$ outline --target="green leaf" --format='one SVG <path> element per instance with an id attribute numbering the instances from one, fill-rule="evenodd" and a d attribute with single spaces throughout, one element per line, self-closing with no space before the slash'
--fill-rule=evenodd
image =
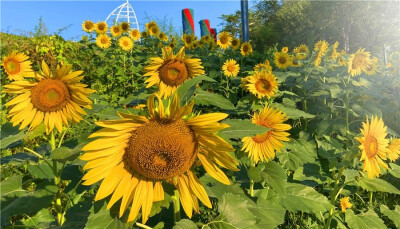
<path id="1" fill-rule="evenodd" d="M 49 165 L 44 162 L 40 162 L 40 163 L 34 165 L 30 164 L 28 166 L 28 170 L 31 175 L 36 178 L 45 179 L 49 179 L 50 181 L 54 177 L 52 169 Z"/>
<path id="2" fill-rule="evenodd" d="M 275 190 L 278 194 L 282 196 L 286 196 L 286 182 L 287 178 L 285 170 L 278 164 L 277 163 L 273 161 L 269 161 L 266 165 L 266 167 L 263 172 L 262 176 L 265 182 Z"/>
<path id="3" fill-rule="evenodd" d="M 36 215 L 31 217 L 27 219 L 23 219 L 22 222 L 26 227 L 31 228 L 45 228 L 56 227 L 56 224 L 54 216 L 52 215 L 48 209 L 41 209 Z"/>
<path id="4" fill-rule="evenodd" d="M 98 201 L 100 202 L 95 202 L 95 203 L 90 210 L 90 214 L 88 218 L 88 220 L 85 226 L 86 229 L 96 229 L 100 228 L 104 229 L 109 228 L 127 228 L 127 226 L 118 216 L 119 211 L 120 210 L 115 207 L 113 207 L 109 210 L 106 209 L 107 205 L 108 204 L 104 201 Z"/>
<path id="5" fill-rule="evenodd" d="M 4 207 L 4 204 L 7 199 L 11 199 L 22 195 L 26 193 L 27 191 L 23 189 L 22 188 L 22 176 L 16 175 L 18 176 L 13 176 L 9 177 L 5 180 L 0 183 L 1 197 L 1 202 Z"/>
<path id="6" fill-rule="evenodd" d="M 25 133 L 24 135 L 24 131 L 20 131 L 18 126 L 14 127 L 13 127 L 11 123 L 6 123 L 1 126 L 1 132 L 0 139 L 1 143 L 0 145 L 0 149 L 4 149 L 14 147 L 18 145 L 19 144 L 18 141 L 22 140 L 26 135 Z"/>
<path id="7" fill-rule="evenodd" d="M 292 183 L 287 183 L 286 189 L 287 195 L 281 200 L 281 204 L 288 210 L 293 212 L 302 211 L 309 213 L 314 213 L 319 215 L 320 211 L 322 213 L 329 211 L 333 207 L 325 196 L 319 193 L 311 187 L 300 184 Z"/>
<path id="8" fill-rule="evenodd" d="M 376 192 L 377 191 L 382 192 L 386 192 L 396 194 L 400 194 L 400 192 L 396 187 L 384 180 L 377 178 L 373 179 L 369 179 L 365 177 L 360 177 L 357 181 L 358 185 L 362 188 L 368 191 Z"/>
<path id="9" fill-rule="evenodd" d="M 257 167 L 250 167 L 247 172 L 249 179 L 255 181 L 253 182 L 258 182 L 262 180 L 260 171 L 259 170 Z"/>
<path id="10" fill-rule="evenodd" d="M 57 192 L 58 188 L 48 182 L 42 182 L 37 186 L 35 191 L 31 192 L 28 192 L 16 199 L 15 199 L 5 206 L 2 203 L 1 216 L 1 220 L 2 224 L 7 223 L 10 217 L 15 215 L 28 214 L 35 213 L 45 207 L 49 206 L 52 199 L 55 193 Z"/>
<path id="11" fill-rule="evenodd" d="M 400 166 L 394 163 L 389 163 L 390 167 L 389 172 L 390 174 L 397 178 L 400 178 Z"/>
<path id="12" fill-rule="evenodd" d="M 13 165 L 20 165 L 28 161 L 35 162 L 39 161 L 38 160 L 38 158 L 34 155 L 33 154 L 20 152 L 21 153 L 16 153 L 12 155 L 8 156 L 2 158 L 0 164 L 2 165 L 6 164 Z"/>
<path id="13" fill-rule="evenodd" d="M 222 96 L 223 95 L 208 92 L 200 89 L 196 89 L 196 94 L 194 97 L 195 104 L 206 105 L 212 105 L 220 108 L 226 110 L 234 110 L 236 109 L 234 105 L 227 99 Z"/>
<path id="14" fill-rule="evenodd" d="M 394 210 L 390 210 L 386 205 L 381 205 L 380 208 L 381 213 L 388 217 L 389 219 L 393 221 L 397 228 L 400 228 L 400 207 L 399 205 L 395 205 L 395 209 Z"/>
<path id="15" fill-rule="evenodd" d="M 309 114 L 301 110 L 299 110 L 294 108 L 290 108 L 285 106 L 281 104 L 275 103 L 274 102 L 272 106 L 279 109 L 284 113 L 286 113 L 288 118 L 292 119 L 309 118 L 314 118 L 315 116 L 311 114 Z"/>
<path id="16" fill-rule="evenodd" d="M 290 142 L 285 143 L 286 147 L 281 153 L 277 153 L 277 156 L 280 162 L 283 164 L 284 168 L 295 171 L 299 167 L 306 163 L 314 163 L 317 157 L 317 153 L 316 146 L 315 142 L 302 140 L 303 139 L 295 140 L 291 139 Z"/>
<path id="17" fill-rule="evenodd" d="M 188 219 L 183 219 L 176 223 L 176 225 L 172 228 L 175 229 L 198 229 L 197 225 L 192 221 Z"/>
<path id="18" fill-rule="evenodd" d="M 223 121 L 223 123 L 227 123 L 230 127 L 220 131 L 220 133 L 230 138 L 235 138 L 237 139 L 249 136 L 251 137 L 257 134 L 261 134 L 269 130 L 269 128 L 255 124 L 253 124 L 250 120 L 232 119 L 228 119 Z"/>
<path id="19" fill-rule="evenodd" d="M 353 211 L 350 209 L 346 211 L 345 216 L 345 220 L 348 225 L 351 229 L 381 229 L 379 228 L 385 229 L 387 228 L 384 223 L 373 210 L 369 210 L 368 212 L 355 215 Z"/>
<path id="20" fill-rule="evenodd" d="M 205 75 L 200 75 L 186 81 L 178 88 L 177 92 L 179 96 L 181 101 L 181 105 L 183 105 L 190 101 L 191 97 L 192 97 L 196 89 L 197 84 L 203 81 L 216 82 L 216 81 L 210 78 Z"/>
<path id="21" fill-rule="evenodd" d="M 229 193 L 225 193 L 222 198 L 222 199 L 218 204 L 218 209 L 220 214 L 215 220 L 208 223 L 209 228 L 250 228 L 256 224 L 256 220 L 254 215 L 249 209 L 250 204 L 242 196 Z"/>
<path id="22" fill-rule="evenodd" d="M 279 225 L 283 223 L 284 223 L 284 219 L 286 211 L 283 207 L 278 204 L 272 202 L 268 200 L 261 198 L 257 199 L 257 203 L 256 207 L 250 207 L 252 213 L 253 213 L 257 220 L 257 222 L 256 226 L 261 229 L 264 229 L 275 228 Z"/>
<path id="23" fill-rule="evenodd" d="M 337 98 L 340 96 L 338 96 L 342 90 L 337 84 L 332 84 L 334 85 L 331 85 L 329 89 L 330 91 L 331 97 L 333 98 Z"/>

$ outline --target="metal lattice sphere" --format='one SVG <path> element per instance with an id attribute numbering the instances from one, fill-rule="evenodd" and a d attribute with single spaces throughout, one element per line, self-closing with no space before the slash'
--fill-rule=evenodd
<path id="1" fill-rule="evenodd" d="M 130 23 L 130 28 L 140 30 L 137 18 L 135 12 L 133 8 L 129 2 L 129 0 L 126 0 L 126 2 L 122 4 L 115 9 L 110 13 L 106 19 L 107 24 L 114 24 L 122 22 L 126 22 Z"/>

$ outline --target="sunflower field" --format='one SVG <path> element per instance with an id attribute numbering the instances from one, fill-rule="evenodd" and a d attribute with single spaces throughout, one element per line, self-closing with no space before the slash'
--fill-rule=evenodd
<path id="1" fill-rule="evenodd" d="M 77 42 L 66 41 L 58 35 L 26 37 L 1 33 L 1 124 L 1 228 L 172 228 L 176 229 L 215 228 L 400 228 L 400 77 L 400 52 L 392 51 L 385 60 L 363 47 L 351 52 L 340 49 L 340 42 L 320 40 L 315 43 L 290 45 L 280 44 L 260 52 L 251 40 L 246 43 L 227 31 L 219 33 L 215 39 L 208 35 L 199 38 L 191 34 L 180 36 L 167 33 L 154 21 L 147 22 L 145 31 L 131 29 L 129 23 L 111 24 L 86 20 L 81 27 L 88 34 Z"/>

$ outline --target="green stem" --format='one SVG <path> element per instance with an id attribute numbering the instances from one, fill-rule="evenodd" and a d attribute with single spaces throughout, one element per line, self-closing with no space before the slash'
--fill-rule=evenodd
<path id="1" fill-rule="evenodd" d="M 341 176 L 344 170 L 344 167 L 341 167 L 339 171 L 335 180 L 334 189 L 332 193 L 331 194 L 331 203 L 333 206 L 338 196 L 337 194 L 339 190 L 339 186 L 338 185 L 340 181 Z M 329 229 L 330 227 L 331 220 L 334 214 L 334 211 L 335 207 L 334 207 L 332 208 L 331 208 L 327 222 L 325 225 L 324 229 Z"/>
<path id="2" fill-rule="evenodd" d="M 252 179 L 250 179 L 250 196 L 253 197 L 254 197 L 254 180 Z M 255 167 L 255 163 L 251 160 L 251 162 L 250 169 L 254 167 Z"/>
<path id="3" fill-rule="evenodd" d="M 373 193 L 371 190 L 369 197 L 369 204 L 371 208 L 373 204 L 372 200 L 373 202 Z"/>
<path id="4" fill-rule="evenodd" d="M 42 156 L 36 152 L 28 148 L 24 147 L 23 149 L 33 154 L 38 157 L 38 158 L 43 160 L 46 164 L 48 164 L 50 168 L 53 168 L 53 166 Z"/>
<path id="5" fill-rule="evenodd" d="M 174 222 L 176 223 L 180 221 L 181 220 L 180 213 L 180 209 L 179 194 L 178 190 L 175 190 L 174 192 L 174 196 L 172 197 L 174 213 Z"/>
<path id="6" fill-rule="evenodd" d="M 65 130 L 62 135 L 61 137 L 58 145 L 57 147 L 58 149 L 61 145 L 68 130 L 68 128 L 66 129 Z"/>
<path id="7" fill-rule="evenodd" d="M 349 131 L 349 101 L 350 103 L 349 95 L 349 91 L 347 91 L 346 94 L 346 99 L 345 103 L 347 104 L 345 104 L 346 108 L 345 106 L 346 112 L 346 139 L 345 144 L 346 142 L 345 146 L 347 150 L 348 149 L 349 133 L 350 129 Z"/>

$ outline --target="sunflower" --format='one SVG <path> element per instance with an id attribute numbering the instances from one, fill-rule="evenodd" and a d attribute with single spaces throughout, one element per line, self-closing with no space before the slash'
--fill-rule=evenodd
<path id="1" fill-rule="evenodd" d="M 108 26 L 106 22 L 100 22 L 96 23 L 94 27 L 96 32 L 96 33 L 101 34 L 103 34 L 107 32 Z"/>
<path id="2" fill-rule="evenodd" d="M 290 56 L 291 61 L 290 66 L 295 67 L 301 67 L 302 65 L 303 64 L 299 63 L 298 59 L 296 57 L 292 56 Z"/>
<path id="3" fill-rule="evenodd" d="M 155 21 L 151 21 L 151 22 L 145 24 L 146 30 L 149 31 L 150 31 L 150 28 L 154 27 L 158 27 L 157 23 Z"/>
<path id="4" fill-rule="evenodd" d="M 252 137 L 245 137 L 242 139 L 243 145 L 242 150 L 249 154 L 249 158 L 256 163 L 260 161 L 268 161 L 275 157 L 275 151 L 281 152 L 281 148 L 284 146 L 283 141 L 287 141 L 291 140 L 287 137 L 290 135 L 287 131 L 291 129 L 290 125 L 284 123 L 287 119 L 286 114 L 279 110 L 271 107 L 265 107 L 264 110 L 254 114 L 252 121 L 252 123 L 269 128 L 269 130 L 264 133 L 256 135 Z"/>
<path id="5" fill-rule="evenodd" d="M 239 64 L 237 64 L 236 60 L 230 59 L 226 61 L 222 67 L 223 72 L 226 77 L 236 77 L 238 74 L 240 69 Z"/>
<path id="6" fill-rule="evenodd" d="M 213 40 L 210 35 L 207 35 L 202 37 L 204 40 L 204 41 L 208 43 L 212 41 Z"/>
<path id="7" fill-rule="evenodd" d="M 130 40 L 130 38 L 126 36 L 122 36 L 118 41 L 119 46 L 124 50 L 127 51 L 131 50 L 133 47 L 133 42 L 131 38 Z"/>
<path id="8" fill-rule="evenodd" d="M 332 51 L 330 55 L 330 59 L 331 58 L 335 60 L 340 56 L 340 53 L 337 52 L 337 49 L 339 45 L 339 42 L 337 41 L 333 44 L 332 49 Z"/>
<path id="9" fill-rule="evenodd" d="M 382 161 L 382 159 L 386 160 L 386 154 L 389 153 L 388 144 L 388 139 L 385 138 L 387 134 L 387 128 L 382 120 L 382 118 L 378 119 L 378 117 L 372 116 L 371 122 L 369 122 L 368 117 L 366 123 L 363 122 L 363 129 L 361 129 L 362 137 L 355 138 L 362 144 L 359 147 L 361 151 L 361 156 L 360 161 L 364 161 L 363 167 L 363 171 L 367 171 L 368 175 L 368 178 L 373 179 L 375 175 L 378 178 L 381 172 L 379 166 L 380 165 L 386 169 L 389 169 L 386 163 Z"/>
<path id="10" fill-rule="evenodd" d="M 324 41 L 325 40 L 321 40 L 317 42 L 314 46 L 314 51 L 318 51 L 322 49 L 324 53 L 326 50 L 327 52 L 327 50 L 329 46 L 328 42 Z"/>
<path id="11" fill-rule="evenodd" d="M 352 76 L 356 76 L 361 74 L 361 71 L 365 71 L 371 63 L 370 62 L 370 53 L 365 51 L 365 49 L 358 49 L 357 52 L 351 55 L 350 56 L 348 60 L 348 73 Z"/>
<path id="12" fill-rule="evenodd" d="M 159 40 L 164 41 L 168 41 L 168 37 L 165 33 L 161 32 L 160 32 L 158 36 Z"/>
<path id="13" fill-rule="evenodd" d="M 105 34 L 99 34 L 96 39 L 96 43 L 98 47 L 105 49 L 110 47 L 111 45 L 111 38 Z"/>
<path id="14" fill-rule="evenodd" d="M 141 34 L 139 30 L 137 29 L 133 29 L 129 32 L 131 33 L 129 34 L 131 38 L 135 41 L 136 41 L 140 40 Z"/>
<path id="15" fill-rule="evenodd" d="M 284 53 L 288 53 L 289 49 L 288 47 L 283 47 L 281 51 Z"/>
<path id="16" fill-rule="evenodd" d="M 148 116 L 138 116 L 130 114 L 118 113 L 122 119 L 95 122 L 103 128 L 89 136 L 91 138 L 100 137 L 82 148 L 86 153 L 80 158 L 88 162 L 83 168 L 88 171 L 83 178 L 85 185 L 91 185 L 101 180 L 101 184 L 95 197 L 95 202 L 111 195 L 107 208 L 111 208 L 116 202 L 122 198 L 119 213 L 120 218 L 131 204 L 131 207 L 127 222 L 133 221 L 141 209 L 143 224 L 147 221 L 151 211 L 153 202 L 163 201 L 164 197 L 163 183 L 168 183 L 174 185 L 179 193 L 180 201 L 186 214 L 191 218 L 193 210 L 199 212 L 199 199 L 206 207 L 213 208 L 207 193 L 197 177 L 193 164 L 201 164 L 207 173 L 221 183 L 229 185 L 231 181 L 218 166 L 237 171 L 238 162 L 229 153 L 234 151 L 233 147 L 215 133 L 230 126 L 217 122 L 229 116 L 223 113 L 214 113 L 199 115 L 192 114 L 193 102 L 181 108 L 179 98 L 176 93 L 168 107 L 164 108 L 163 102 L 158 96 L 158 107 L 155 109 L 154 95 L 150 96 L 147 101 Z"/>
<path id="17" fill-rule="evenodd" d="M 142 33 L 141 31 L 141 37 L 146 38 L 147 38 L 149 34 L 148 33 L 147 31 L 143 31 Z"/>
<path id="18" fill-rule="evenodd" d="M 183 34 L 181 38 L 184 43 L 186 48 L 190 48 L 195 41 L 196 41 L 196 36 L 195 38 L 194 34 Z"/>
<path id="19" fill-rule="evenodd" d="M 285 69 L 290 66 L 291 62 L 292 64 L 291 56 L 290 58 L 289 54 L 281 52 L 276 52 L 275 55 L 275 60 L 274 60 L 276 67 L 280 68 L 281 69 Z"/>
<path id="20" fill-rule="evenodd" d="M 269 98 L 275 95 L 275 94 L 278 89 L 278 85 L 276 77 L 271 72 L 261 71 L 257 71 L 259 72 L 254 72 L 254 74 L 248 78 L 247 79 L 246 89 L 255 95 L 260 99 L 266 96 L 267 97 Z"/>
<path id="21" fill-rule="evenodd" d="M 398 159 L 400 155 L 400 139 L 394 139 L 396 140 L 392 140 L 388 148 L 389 149 L 388 154 L 389 159 L 393 162 L 394 161 Z"/>
<path id="22" fill-rule="evenodd" d="M 160 31 L 158 27 L 154 26 L 150 28 L 149 31 L 149 35 L 154 36 L 158 36 L 158 35 Z"/>
<path id="23" fill-rule="evenodd" d="M 248 42 L 244 42 L 241 46 L 241 55 L 244 56 L 249 56 L 253 51 L 251 44 Z"/>
<path id="24" fill-rule="evenodd" d="M 364 73 L 368 75 L 374 75 L 376 72 L 378 68 L 378 58 L 376 57 L 374 58 L 369 61 L 371 63 L 365 68 Z"/>
<path id="25" fill-rule="evenodd" d="M 122 33 L 122 29 L 121 27 L 117 25 L 113 25 L 110 30 L 113 37 L 117 37 L 121 35 Z"/>
<path id="26" fill-rule="evenodd" d="M 121 28 L 123 33 L 128 32 L 130 28 L 130 26 L 129 22 L 122 22 L 120 25 Z"/>
<path id="27" fill-rule="evenodd" d="M 296 54 L 296 58 L 299 60 L 305 59 L 309 54 L 309 49 L 305 44 L 301 44 L 301 45 L 295 48 L 294 51 Z"/>
<path id="28" fill-rule="evenodd" d="M 231 45 L 234 50 L 237 50 L 240 46 L 240 40 L 236 38 L 233 38 L 231 42 Z"/>
<path id="29" fill-rule="evenodd" d="M 93 31 L 95 26 L 93 22 L 89 20 L 85 21 L 84 21 L 82 25 L 83 30 L 87 32 L 91 32 Z"/>
<path id="30" fill-rule="evenodd" d="M 51 73 L 47 64 L 43 60 L 42 65 L 42 72 L 35 75 L 35 81 L 18 80 L 4 86 L 3 92 L 7 93 L 18 94 L 15 98 L 6 103 L 6 107 L 13 106 L 8 113 L 8 117 L 12 117 L 10 121 L 16 126 L 21 123 L 19 130 L 29 126 L 29 131 L 44 121 L 46 128 L 46 134 L 50 133 L 54 127 L 60 132 L 62 132 L 63 125 L 68 126 L 68 122 L 76 123 L 83 119 L 81 116 L 87 114 L 81 107 L 91 109 L 91 101 L 86 97 L 95 91 L 88 88 L 83 84 L 78 82 L 83 79 L 82 71 L 70 72 L 72 65 L 68 65 L 58 66 L 55 72 Z"/>
<path id="31" fill-rule="evenodd" d="M 340 66 L 347 66 L 347 60 L 345 56 L 347 54 L 345 50 L 342 50 L 339 54 L 338 58 L 338 62 Z"/>
<path id="32" fill-rule="evenodd" d="M 218 36 L 217 44 L 223 49 L 226 49 L 231 45 L 232 37 L 229 32 L 221 32 Z"/>
<path id="33" fill-rule="evenodd" d="M 263 71 L 272 72 L 272 68 L 269 64 L 269 60 L 268 63 L 260 63 L 254 66 L 254 71 Z"/>
<path id="34" fill-rule="evenodd" d="M 157 84 L 159 88 L 159 92 L 160 96 L 166 97 L 170 95 L 175 92 L 177 88 L 185 81 L 198 75 L 204 74 L 204 72 L 201 60 L 196 58 L 192 58 L 189 56 L 185 56 L 184 47 L 182 47 L 179 52 L 175 55 L 171 52 L 166 52 L 163 48 L 162 51 L 163 53 L 161 58 L 159 57 L 155 57 L 150 59 L 150 64 L 144 68 L 145 73 L 144 76 L 151 76 L 144 82 L 149 84 L 145 87 L 148 88 L 156 84 Z"/>
<path id="35" fill-rule="evenodd" d="M 12 52 L 7 56 L 4 56 L 1 64 L 3 67 L 8 76 L 8 79 L 13 80 L 23 80 L 24 77 L 34 77 L 34 73 L 32 70 L 31 65 L 31 61 L 28 61 L 29 57 L 22 53 Z"/>
<path id="36" fill-rule="evenodd" d="M 344 197 L 340 199 L 340 201 L 341 209 L 343 213 L 347 211 L 345 210 L 352 207 L 352 204 L 350 202 L 350 197 Z"/>

